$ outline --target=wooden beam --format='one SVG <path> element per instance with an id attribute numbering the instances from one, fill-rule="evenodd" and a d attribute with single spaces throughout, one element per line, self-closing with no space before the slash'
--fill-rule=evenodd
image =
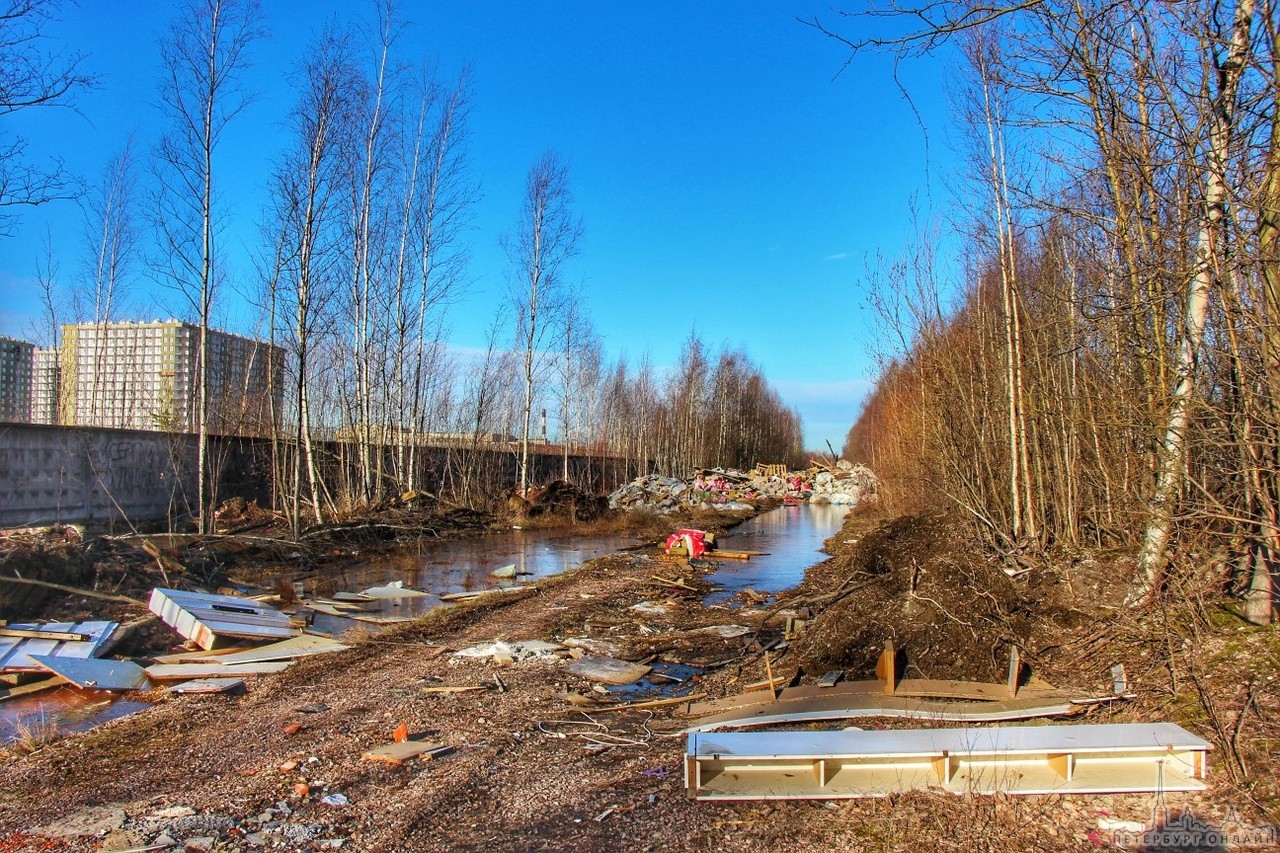
<path id="1" fill-rule="evenodd" d="M 90 635 L 76 632 L 0 627 L 0 636 L 6 637 L 83 642 L 91 639 Z"/>
<path id="2" fill-rule="evenodd" d="M 894 695 L 896 684 L 896 651 L 892 640 L 886 640 L 884 649 L 877 663 L 875 673 L 882 683 L 884 693 L 888 695 Z"/>

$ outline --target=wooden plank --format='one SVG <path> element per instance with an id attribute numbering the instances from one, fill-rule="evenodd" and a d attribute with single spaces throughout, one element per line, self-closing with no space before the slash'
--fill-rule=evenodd
<path id="1" fill-rule="evenodd" d="M 651 700 L 600 706 L 591 708 L 593 713 L 609 712 L 631 710 L 644 710 L 680 704 L 703 696 L 706 694 L 692 694 L 688 696 L 673 697 Z"/>
<path id="2" fill-rule="evenodd" d="M 886 641 L 884 648 L 876 666 L 875 674 L 881 681 L 884 694 L 894 695 L 896 684 L 896 651 L 891 639 Z"/>
<path id="3" fill-rule="evenodd" d="M 9 627 L 0 627 L 0 636 L 18 638 L 43 639 L 57 641 L 88 642 L 91 638 L 89 634 L 66 631 L 58 631 Z"/>
<path id="4" fill-rule="evenodd" d="M 608 657 L 586 655 L 568 665 L 566 671 L 594 681 L 612 684 L 628 684 L 640 679 L 651 670 L 650 666 L 630 662 Z"/>
<path id="5" fill-rule="evenodd" d="M 52 675 L 29 683 L 0 688 L 0 701 L 16 698 L 54 688 L 69 683 L 66 678 L 56 675 Z"/>
<path id="6" fill-rule="evenodd" d="M 310 635 L 301 635 L 253 649 L 218 656 L 212 660 L 224 665 L 292 659 L 299 657 L 349 650 L 349 646 L 327 638 Z"/>
<path id="7" fill-rule="evenodd" d="M 147 676 L 143 668 L 130 661 L 67 658 L 52 656 L 32 656 L 33 660 L 43 668 L 66 679 L 80 688 L 113 691 L 131 691 L 149 688 Z"/>
<path id="8" fill-rule="evenodd" d="M 657 575 L 651 575 L 651 579 L 663 584 L 669 586 L 692 592 L 698 592 L 696 588 L 678 579 L 674 580 L 665 578 Z"/>
<path id="9" fill-rule="evenodd" d="M 766 556 L 771 554 L 771 552 L 766 552 L 739 550 L 730 550 L 717 548 L 707 552 L 706 556 L 712 558 L 722 558 L 748 560 L 752 557 L 759 556 Z"/>
<path id="10" fill-rule="evenodd" d="M 924 679 L 902 679 L 898 684 L 893 695 L 908 698 L 933 699 L 957 699 L 975 701 L 1000 701 L 1008 697 L 1005 684 Z M 801 700 L 830 695 L 851 695 L 855 696 L 884 693 L 884 681 L 843 681 L 831 687 L 812 685 L 786 688 L 777 693 L 776 702 Z M 771 701 L 768 691 L 760 690 L 731 696 L 692 705 L 687 712 L 694 716 L 723 712 Z M 1019 692 L 1019 698 L 1039 700 L 1080 700 L 1081 694 L 1051 687 L 1045 688 L 1023 687 Z"/>
<path id="11" fill-rule="evenodd" d="M 151 662 L 158 664 L 170 664 L 185 663 L 208 662 L 214 658 L 241 651 L 245 651 L 248 647 L 240 646 L 209 650 L 187 651 L 161 655 L 155 655 L 148 658 Z"/>
<path id="12" fill-rule="evenodd" d="M 168 686 L 165 690 L 177 694 L 222 694 L 242 691 L 245 686 L 244 678 L 229 677 L 195 679 Z"/>
<path id="13" fill-rule="evenodd" d="M 825 690 L 823 695 L 812 699 L 767 703 L 730 711 L 700 719 L 685 731 L 708 731 L 718 728 L 745 728 L 792 723 L 872 717 L 919 719 L 958 722 L 997 722 L 1053 716 L 1065 716 L 1078 713 L 1080 709 L 1068 700 L 1047 700 L 1017 699 L 994 702 L 942 702 L 879 694 L 855 695 L 832 695 Z"/>
<path id="14" fill-rule="evenodd" d="M 444 594 L 439 597 L 441 601 L 452 602 L 467 601 L 482 596 L 492 594 L 500 594 L 522 592 L 526 592 L 532 587 L 524 586 L 516 586 L 512 587 L 503 587 Z"/>
<path id="15" fill-rule="evenodd" d="M 361 755 L 363 759 L 398 765 L 409 760 L 419 757 L 426 756 L 427 760 L 451 752 L 453 748 L 438 742 L 407 740 L 388 744 L 368 751 Z"/>
<path id="16" fill-rule="evenodd" d="M 145 673 L 154 680 L 181 680 L 208 677 L 231 676 L 247 676 L 279 673 L 293 665 L 294 661 L 277 661 L 226 665 L 217 663 L 195 664 L 157 664 L 146 668 Z"/>

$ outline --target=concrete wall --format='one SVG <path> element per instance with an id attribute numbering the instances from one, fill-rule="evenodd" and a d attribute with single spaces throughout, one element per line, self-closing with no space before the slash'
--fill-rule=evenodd
<path id="1" fill-rule="evenodd" d="M 113 524 L 125 517 L 135 521 L 163 519 L 185 513 L 186 503 L 183 488 L 194 470 L 194 452 L 189 437 L 153 432 L 83 428 L 22 424 L 0 424 L 0 527 L 70 523 Z"/>
<path id="2" fill-rule="evenodd" d="M 125 518 L 136 524 L 160 521 L 181 522 L 195 504 L 196 439 L 194 435 L 98 428 L 0 423 L 0 527 L 33 526 L 60 523 L 87 523 L 96 526 L 123 527 Z M 218 500 L 236 496 L 271 506 L 271 443 L 266 439 L 211 436 L 211 455 L 218 464 Z M 570 456 L 570 478 L 595 492 L 609 492 L 629 476 L 617 460 Z M 512 488 L 518 476 L 518 457 L 512 449 L 495 449 L 482 452 L 480 481 L 496 492 Z M 354 448 L 340 443 L 318 443 L 317 455 L 328 482 L 354 481 Z M 423 487 L 432 492 L 447 491 L 456 473 L 451 472 L 449 449 L 423 448 L 420 459 L 424 475 Z M 563 463 L 560 455 L 531 453 L 531 482 L 541 483 L 561 476 Z M 389 448 L 386 461 L 390 468 L 392 452 Z"/>

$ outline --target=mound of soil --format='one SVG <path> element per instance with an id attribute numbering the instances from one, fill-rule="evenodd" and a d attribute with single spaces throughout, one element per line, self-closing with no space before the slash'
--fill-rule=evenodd
<path id="1" fill-rule="evenodd" d="M 1011 646 L 1024 647 L 1031 635 L 1035 593 L 1029 593 L 974 550 L 961 544 L 943 515 L 901 517 L 872 528 L 858 539 L 844 542 L 853 548 L 811 570 L 792 601 L 816 604 L 823 610 L 793 646 L 806 670 L 846 669 L 852 677 L 872 677 L 876 662 L 888 639 L 907 657 L 898 667 L 912 677 L 1003 681 Z"/>
<path id="2" fill-rule="evenodd" d="M 600 496 L 589 495 L 573 484 L 563 480 L 556 480 L 528 491 L 523 499 L 514 495 L 509 504 L 514 513 L 525 518 L 532 519 L 551 517 L 573 521 L 591 522 L 601 517 L 608 511 L 608 499 Z"/>

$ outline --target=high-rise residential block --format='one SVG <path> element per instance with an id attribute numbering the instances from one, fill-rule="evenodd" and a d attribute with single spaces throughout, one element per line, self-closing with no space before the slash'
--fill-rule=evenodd
<path id="1" fill-rule="evenodd" d="M 199 425 L 200 327 L 176 321 L 158 321 L 147 323 L 93 323 L 64 326 L 60 351 L 61 392 L 60 423 L 86 426 L 195 432 Z M 273 417 L 279 421 L 283 396 L 284 350 L 262 342 L 210 329 L 207 335 L 207 393 L 209 404 L 208 427 L 216 433 L 255 434 L 268 431 Z"/>
<path id="2" fill-rule="evenodd" d="M 0 336 L 0 421 L 27 422 L 30 418 L 32 399 L 32 365 L 34 344 Z"/>
<path id="3" fill-rule="evenodd" d="M 34 348 L 32 365 L 31 422 L 39 424 L 57 424 L 62 422 L 61 399 L 61 370 L 59 349 L 51 348 Z"/>

